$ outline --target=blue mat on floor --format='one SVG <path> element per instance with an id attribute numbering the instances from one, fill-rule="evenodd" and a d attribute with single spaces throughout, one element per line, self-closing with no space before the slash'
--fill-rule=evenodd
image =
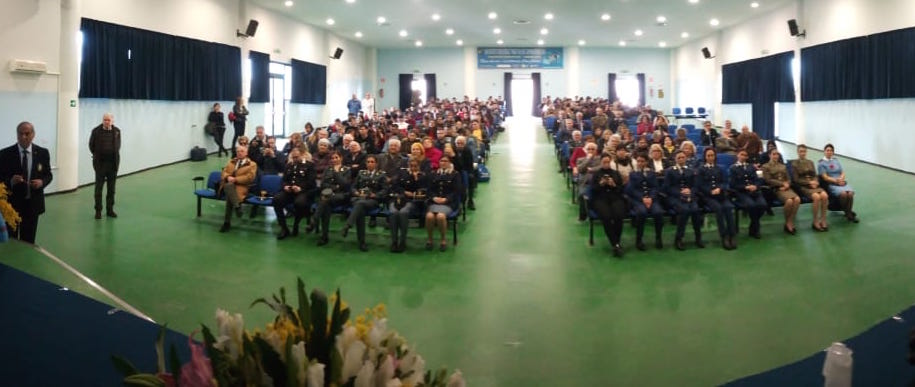
<path id="1" fill-rule="evenodd" d="M 0 361 L 0 384 L 7 386 L 121 386 L 122 377 L 113 366 L 109 356 L 118 355 L 131 361 L 140 371 L 154 373 L 156 369 L 155 341 L 160 329 L 157 325 L 115 308 L 7 266 L 0 264 L 0 330 L 3 334 Z M 174 343 L 182 363 L 190 359 L 186 336 L 169 329 L 165 338 L 165 351 Z"/>
<path id="2" fill-rule="evenodd" d="M 915 380 L 915 368 L 907 362 L 909 351 L 908 345 L 910 333 L 915 325 L 915 305 L 906 310 L 876 325 L 859 335 L 841 342 L 853 351 L 853 364 L 852 379 L 854 386 L 911 386 Z M 730 382 L 724 386 L 823 386 L 822 368 L 825 358 L 825 352 L 820 351 L 800 361 L 758 374 Z"/>

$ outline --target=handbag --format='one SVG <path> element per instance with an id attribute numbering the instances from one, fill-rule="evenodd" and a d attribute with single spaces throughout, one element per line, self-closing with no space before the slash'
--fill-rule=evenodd
<path id="1" fill-rule="evenodd" d="M 216 132 L 216 127 L 215 123 L 211 122 L 209 122 L 204 126 L 204 130 L 207 135 L 212 135 Z"/>
<path id="2" fill-rule="evenodd" d="M 488 182 L 490 179 L 490 172 L 487 167 L 483 163 L 479 163 L 477 168 L 478 176 L 478 181 L 483 182 Z"/>
<path id="3" fill-rule="evenodd" d="M 229 121 L 234 122 L 236 120 L 236 116 L 234 112 L 230 112 L 228 115 L 228 117 Z"/>

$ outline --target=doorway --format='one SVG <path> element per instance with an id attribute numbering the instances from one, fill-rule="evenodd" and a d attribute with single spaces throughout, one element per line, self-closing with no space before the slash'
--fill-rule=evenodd
<path id="1" fill-rule="evenodd" d="M 270 100 L 267 105 L 265 113 L 264 122 L 265 130 L 269 135 L 277 137 L 285 137 L 287 133 L 286 130 L 288 126 L 287 122 L 288 118 L 287 112 L 290 105 L 291 91 L 291 66 L 287 64 L 275 62 L 271 62 L 269 66 L 270 77 L 269 82 L 270 91 L 269 92 Z"/>
<path id="2" fill-rule="evenodd" d="M 528 117 L 532 116 L 533 107 L 533 80 L 529 78 L 525 79 L 518 79 L 516 76 L 511 82 L 512 113 L 514 117 Z"/>
<path id="3" fill-rule="evenodd" d="M 411 101 L 412 106 L 417 107 L 422 106 L 426 100 L 426 96 L 427 84 L 425 79 L 420 78 L 418 79 L 414 79 L 411 83 L 411 88 L 412 92 Z"/>

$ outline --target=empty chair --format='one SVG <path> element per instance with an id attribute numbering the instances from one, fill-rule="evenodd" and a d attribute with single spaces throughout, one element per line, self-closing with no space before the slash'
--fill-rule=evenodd
<path id="1" fill-rule="evenodd" d="M 699 118 L 706 118 L 708 115 L 705 108 L 703 107 L 698 107 L 696 112 L 696 116 Z"/>
<path id="2" fill-rule="evenodd" d="M 685 110 L 685 115 L 689 117 L 695 117 L 695 112 L 693 108 L 691 107 L 686 107 Z"/>

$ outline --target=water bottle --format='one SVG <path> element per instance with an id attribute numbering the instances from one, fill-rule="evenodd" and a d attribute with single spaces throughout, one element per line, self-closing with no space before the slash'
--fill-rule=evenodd
<path id="1" fill-rule="evenodd" d="M 823 367 L 822 373 L 825 380 L 824 387 L 850 387 L 852 384 L 852 366 L 853 364 L 852 353 L 854 353 L 841 342 L 835 342 L 827 350 L 826 358 Z"/>

